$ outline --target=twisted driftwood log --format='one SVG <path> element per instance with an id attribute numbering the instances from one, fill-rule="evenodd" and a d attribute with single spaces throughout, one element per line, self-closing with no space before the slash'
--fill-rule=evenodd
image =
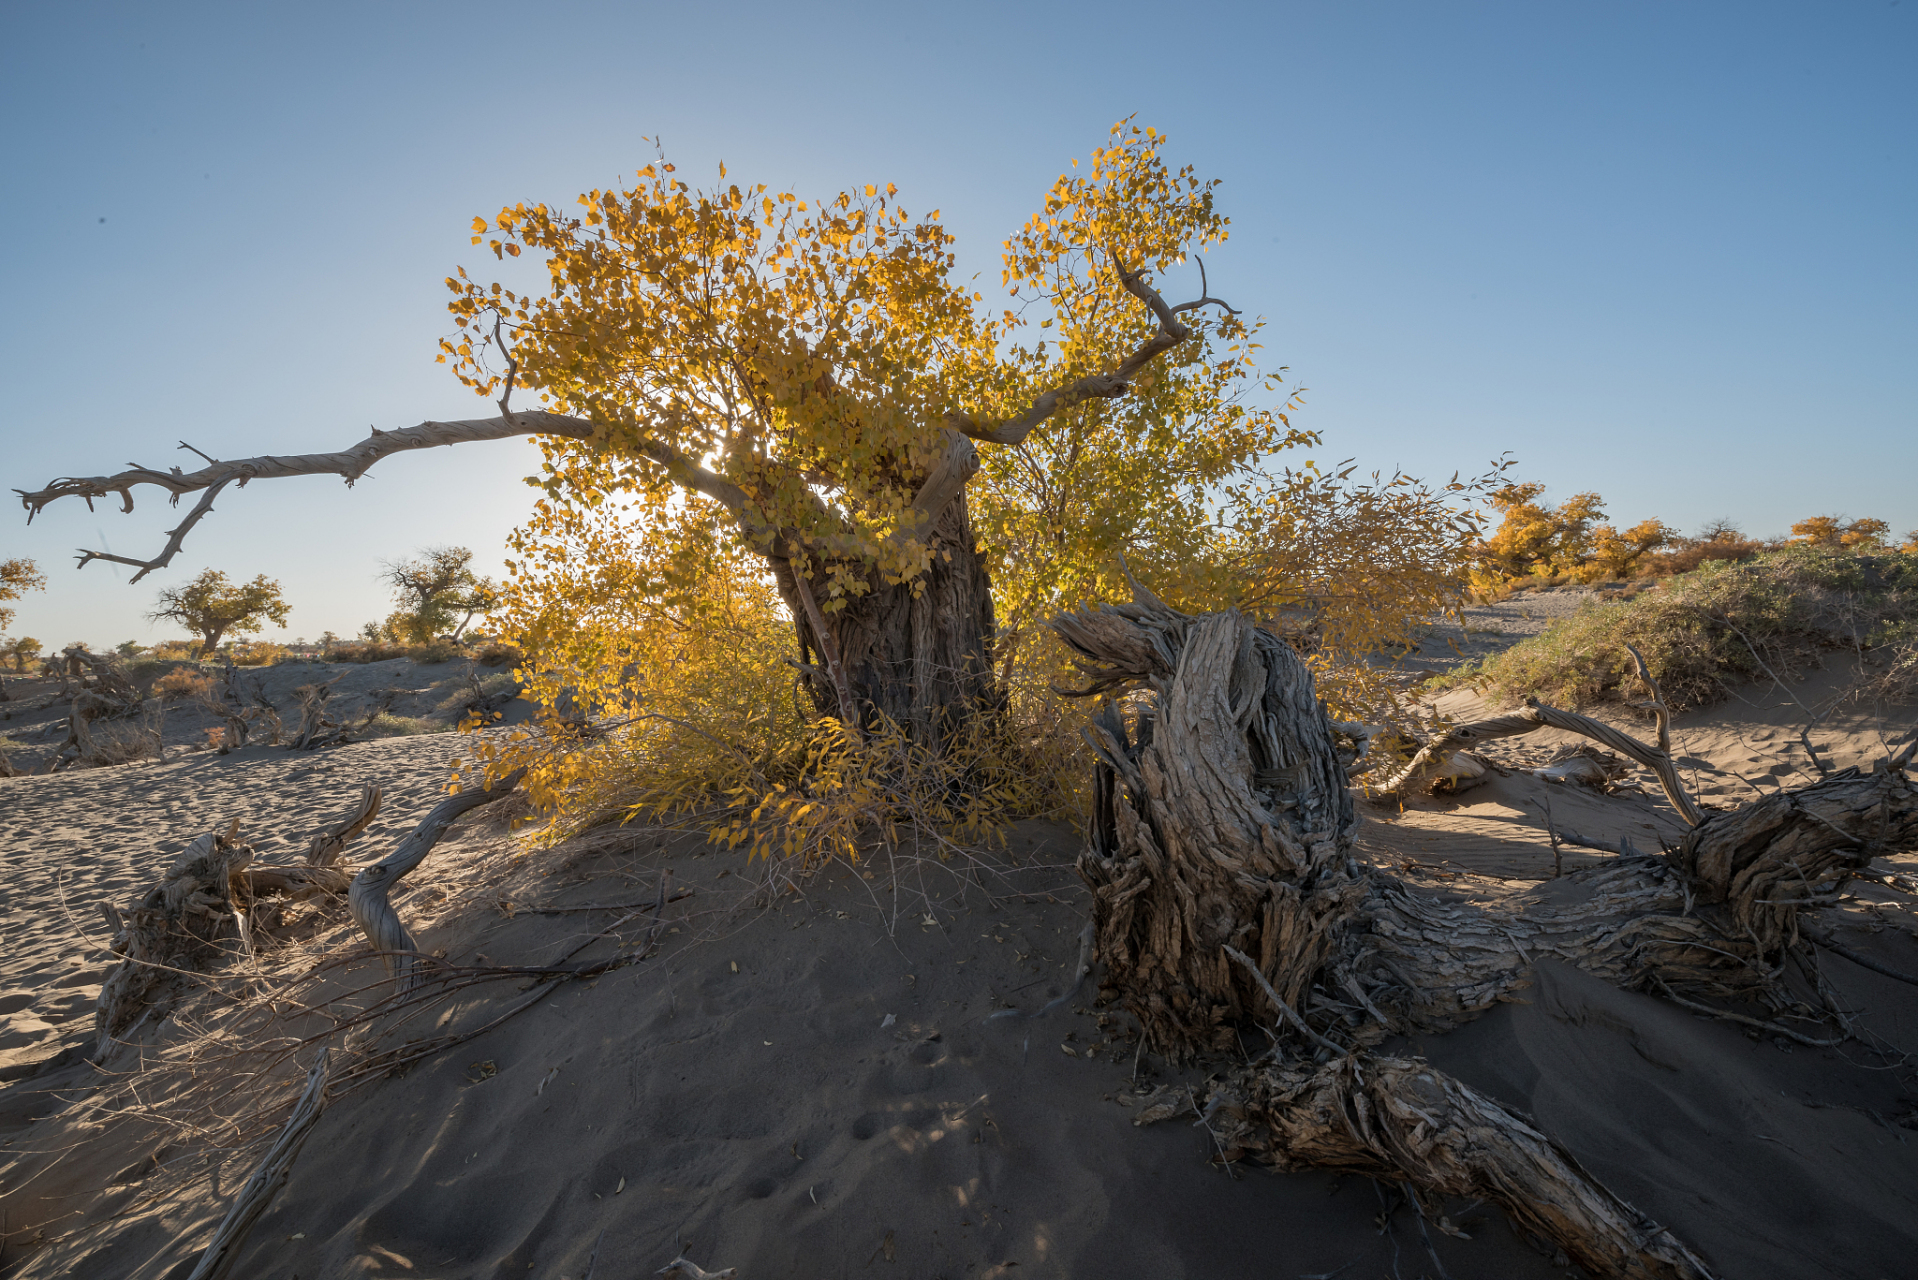
<path id="1" fill-rule="evenodd" d="M 199 970 L 229 951 L 229 943 L 242 937 L 243 919 L 232 898 L 235 873 L 244 869 L 254 856 L 252 847 L 237 840 L 237 821 L 223 834 L 205 833 L 191 842 L 157 885 L 124 914 L 106 906 L 104 912 L 117 929 L 110 950 L 124 959 L 103 984 L 96 1006 L 94 1060 L 102 1060 L 118 1038 L 136 1028 L 150 1012 L 154 991 L 177 974 Z"/>
<path id="2" fill-rule="evenodd" d="M 348 890 L 349 907 L 354 920 L 380 955 L 389 976 L 395 979 L 401 993 L 417 984 L 418 957 L 416 944 L 388 899 L 395 884 L 424 860 L 451 824 L 465 812 L 500 798 L 514 789 L 525 770 L 518 770 L 483 789 L 462 792 L 441 802 L 386 858 L 361 870 L 353 879 Z"/>
<path id="3" fill-rule="evenodd" d="M 1670 714 L 1657 684 L 1636 647 L 1627 645 L 1641 678 L 1651 693 L 1650 707 L 1655 715 L 1658 739 L 1656 748 L 1593 718 L 1553 708 L 1528 698 L 1526 708 L 1512 714 L 1456 726 L 1424 746 L 1398 773 L 1380 786 L 1383 794 L 1398 795 L 1436 777 L 1456 753 L 1486 741 L 1527 734 L 1547 727 L 1588 736 L 1653 771 L 1671 804 L 1688 826 L 1697 826 L 1705 815 L 1683 787 L 1670 751 Z"/>
<path id="4" fill-rule="evenodd" d="M 93 725 L 100 721 L 126 718 L 138 714 L 146 702 L 115 656 L 94 654 L 76 644 L 62 651 L 63 661 L 58 668 L 63 696 L 71 692 L 68 736 L 49 764 L 52 772 L 72 764 L 107 759 L 94 736 Z"/>
<path id="5" fill-rule="evenodd" d="M 1097 758 L 1093 812 L 1078 869 L 1092 891 L 1097 955 L 1153 1046 L 1177 1058 L 1234 1044 L 1233 1024 L 1278 1011 L 1287 1051 L 1276 1064 L 1239 1069 L 1212 1091 L 1212 1106 L 1231 1116 L 1232 1149 L 1287 1169 L 1329 1163 L 1435 1192 L 1486 1196 L 1597 1274 L 1681 1278 L 1706 1276 L 1704 1265 L 1609 1193 L 1531 1126 L 1427 1065 L 1371 1054 L 1385 1035 L 1456 1027 L 1529 983 L 1533 962 L 1550 957 L 1625 987 L 1664 994 L 1711 1013 L 1698 999 L 1733 996 L 1795 1008 L 1779 979 L 1801 909 L 1824 904 L 1877 854 L 1918 842 L 1918 795 L 1904 773 L 1918 742 L 1869 776 L 1852 770 L 1732 813 L 1704 815 L 1668 857 L 1620 857 L 1572 876 L 1581 893 L 1498 908 L 1435 898 L 1358 863 L 1351 850 L 1358 821 L 1331 730 L 1307 669 L 1287 645 L 1233 612 L 1189 618 L 1138 588 L 1131 604 L 1066 614 L 1052 624 L 1076 653 L 1090 691 L 1125 692 L 1087 731 Z M 1527 728 L 1585 720 L 1535 706 Z"/>

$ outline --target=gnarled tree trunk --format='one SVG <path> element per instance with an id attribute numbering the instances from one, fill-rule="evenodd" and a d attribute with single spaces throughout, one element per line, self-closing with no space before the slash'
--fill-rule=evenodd
<path id="1" fill-rule="evenodd" d="M 870 590 L 824 618 L 833 650 L 821 644 L 800 591 L 792 560 L 771 559 L 775 579 L 793 616 L 807 667 L 802 676 L 815 707 L 823 714 L 840 716 L 840 700 L 829 669 L 828 651 L 838 656 L 862 730 L 890 720 L 916 741 L 938 750 L 975 715 L 999 706 L 993 675 L 992 646 L 995 626 L 989 576 L 973 536 L 963 493 L 945 507 L 931 530 L 931 568 L 915 582 L 888 585 L 874 578 Z"/>
<path id="2" fill-rule="evenodd" d="M 1877 854 L 1918 842 L 1918 793 L 1905 774 L 1913 746 L 1870 775 L 1851 770 L 1734 812 L 1704 816 L 1669 856 L 1624 856 L 1572 876 L 1579 893 L 1519 899 L 1506 909 L 1438 899 L 1356 861 L 1351 851 L 1357 820 L 1326 715 L 1307 669 L 1287 645 L 1233 612 L 1188 618 L 1138 589 L 1133 604 L 1072 613 L 1054 622 L 1098 692 L 1125 691 L 1087 734 L 1097 754 L 1096 802 L 1079 870 L 1091 889 L 1099 959 L 1150 1043 L 1176 1058 L 1228 1045 L 1236 1021 L 1277 1011 L 1283 1022 L 1275 1063 L 1237 1068 L 1211 1094 L 1230 1150 L 1281 1167 L 1329 1166 L 1401 1181 L 1417 1189 L 1490 1198 L 1598 1275 L 1704 1277 L 1703 1263 L 1604 1189 L 1531 1125 L 1425 1064 L 1370 1052 L 1385 1035 L 1454 1027 L 1529 984 L 1535 960 L 1559 960 L 1621 986 L 1680 999 L 1735 996 L 1786 1008 L 1796 1003 L 1778 981 L 1803 908 L 1824 904 Z M 1577 716 L 1533 715 L 1536 726 L 1571 727 Z"/>

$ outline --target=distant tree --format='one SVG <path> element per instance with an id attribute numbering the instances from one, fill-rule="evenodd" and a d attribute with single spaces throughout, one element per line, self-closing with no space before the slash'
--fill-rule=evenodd
<path id="1" fill-rule="evenodd" d="M 124 658 L 131 658 L 140 653 L 143 647 L 137 641 L 130 640 L 118 643 L 115 647 L 115 652 Z"/>
<path id="2" fill-rule="evenodd" d="M 0 656 L 9 657 L 14 661 L 14 670 L 18 673 L 24 673 L 27 662 L 38 656 L 41 651 L 41 642 L 31 637 L 18 637 L 0 643 Z"/>
<path id="3" fill-rule="evenodd" d="M 1621 533 L 1610 525 L 1600 525 L 1592 532 L 1591 555 L 1596 565 L 1610 578 L 1623 578 L 1632 572 L 1646 554 L 1666 546 L 1675 540 L 1676 532 L 1655 517 L 1642 521 Z"/>
<path id="4" fill-rule="evenodd" d="M 476 615 L 489 612 L 498 606 L 501 598 L 499 584 L 488 577 L 475 578 L 472 586 L 456 594 L 450 601 L 452 608 L 464 613 L 460 622 L 451 633 L 455 639 L 459 638 Z"/>
<path id="5" fill-rule="evenodd" d="M 6 602 L 18 599 L 27 592 L 45 588 L 46 580 L 31 559 L 15 558 L 0 561 L 0 631 L 4 631 L 11 623 L 15 615 L 15 610 L 6 606 Z"/>
<path id="6" fill-rule="evenodd" d="M 1605 516 L 1603 499 L 1594 492 L 1579 493 L 1557 506 L 1540 501 L 1545 485 L 1534 482 L 1509 484 L 1488 495 L 1491 505 L 1503 516 L 1500 525 L 1482 545 L 1480 555 L 1485 572 L 1474 579 L 1488 578 L 1493 582 L 1535 575 L 1572 574 L 1593 558 L 1597 522 Z M 1607 526 L 1598 526 L 1617 539 L 1618 535 Z M 1631 533 L 1646 530 L 1643 524 Z"/>
<path id="7" fill-rule="evenodd" d="M 387 633 L 382 623 L 369 621 L 360 628 L 359 634 L 366 643 L 377 643 L 387 638 Z"/>
<path id="8" fill-rule="evenodd" d="M 1737 523 L 1726 517 L 1719 517 L 1708 522 L 1702 527 L 1697 537 L 1697 541 L 1711 543 L 1716 542 L 1733 543 L 1745 541 L 1743 531 Z"/>
<path id="9" fill-rule="evenodd" d="M 1855 519 L 1848 523 L 1835 516 L 1815 516 L 1791 525 L 1792 542 L 1831 549 L 1844 549 L 1863 552 L 1888 549 L 1885 539 L 1891 527 L 1883 520 L 1867 518 Z"/>
<path id="10" fill-rule="evenodd" d="M 213 654 L 226 634 L 243 635 L 259 633 L 267 620 L 282 625 L 291 609 L 283 599 L 280 585 L 262 574 L 246 585 L 231 585 L 223 572 L 209 568 L 186 586 L 163 589 L 149 618 L 155 621 L 167 620 L 179 622 L 199 637 L 202 658 Z"/>
<path id="11" fill-rule="evenodd" d="M 329 649 L 339 643 L 340 637 L 329 629 L 322 632 L 318 642 L 323 649 Z"/>
<path id="12" fill-rule="evenodd" d="M 397 633 L 395 638 L 422 644 L 452 629 L 454 613 L 465 608 L 466 618 L 489 607 L 493 588 L 488 584 L 487 603 L 469 604 L 482 584 L 471 569 L 472 550 L 459 546 L 427 547 L 416 556 L 383 564 L 381 578 L 391 589 L 402 611 L 389 619 L 389 626 Z"/>

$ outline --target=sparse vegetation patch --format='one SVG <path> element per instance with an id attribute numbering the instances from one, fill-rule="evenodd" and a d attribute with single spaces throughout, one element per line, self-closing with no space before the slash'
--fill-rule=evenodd
<path id="1" fill-rule="evenodd" d="M 1764 676 L 1766 666 L 1784 679 L 1819 664 L 1824 653 L 1843 648 L 1874 660 L 1891 681 L 1879 680 L 1885 693 L 1918 689 L 1918 554 L 1902 551 L 1860 555 L 1846 548 L 1800 543 L 1741 562 L 1712 560 L 1628 599 L 1595 604 L 1483 663 L 1457 669 L 1435 682 L 1438 688 L 1476 683 L 1496 698 L 1512 702 L 1532 695 L 1549 702 L 1579 704 L 1615 697 L 1631 687 L 1632 660 L 1624 645 L 1636 645 L 1674 710 L 1707 706 L 1724 698 L 1726 684 Z"/>

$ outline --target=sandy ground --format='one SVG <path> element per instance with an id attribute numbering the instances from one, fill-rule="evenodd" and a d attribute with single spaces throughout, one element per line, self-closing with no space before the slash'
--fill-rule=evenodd
<path id="1" fill-rule="evenodd" d="M 357 727 L 356 738 L 369 739 L 452 728 L 474 692 L 466 660 L 424 665 L 400 658 L 369 664 L 295 662 L 238 670 L 237 677 L 244 698 L 261 697 L 272 706 L 290 734 L 301 721 L 296 689 L 305 685 L 330 685 L 329 715 L 337 722 Z M 52 678 L 0 675 L 8 700 L 0 703 L 0 750 L 15 770 L 30 774 L 45 767 L 67 738 L 69 704 Z M 157 716 L 168 754 L 206 747 L 209 730 L 221 722 L 196 702 L 151 700 L 147 706 Z M 485 694 L 497 694 L 513 686 L 509 671 L 475 666 L 471 672 Z M 182 663 L 136 670 L 136 681 L 145 693 L 161 675 Z M 505 723 L 524 718 L 530 709 L 523 701 L 508 704 Z M 269 732 L 263 720 L 254 731 L 255 740 L 265 740 Z M 218 667 L 204 668 L 217 686 L 222 678 Z"/>
<path id="2" fill-rule="evenodd" d="M 769 892 L 764 867 L 675 831 L 613 830 L 537 851 L 484 810 L 456 827 L 396 901 L 425 949 L 462 965 L 529 965 L 649 954 L 590 983 L 569 983 L 513 1020 L 396 1073 L 362 1080 L 327 1111 L 235 1273 L 263 1277 L 585 1277 L 648 1275 L 682 1250 L 705 1267 L 738 1266 L 744 1279 L 886 1274 L 926 1277 L 1436 1276 L 1413 1217 L 1363 1180 L 1220 1167 L 1203 1125 L 1130 1123 L 1149 1089 L 1204 1080 L 1139 1055 L 1082 990 L 1066 1002 L 1085 910 L 1070 828 L 1022 823 L 987 864 L 912 856 L 817 876 L 798 894 Z M 349 856 L 376 859 L 438 799 L 456 736 L 390 738 L 303 756 L 265 748 L 0 782 L 5 943 L 0 969 L 0 1277 L 183 1278 L 259 1154 L 219 1136 L 258 1080 L 201 1116 L 201 1140 L 156 1123 L 182 1078 L 169 1056 L 260 1011 L 236 978 L 179 1011 L 108 1067 L 147 1062 L 151 1109 L 108 1117 L 88 1104 L 128 1080 L 76 1059 L 105 967 L 99 901 L 130 901 L 193 836 L 232 820 L 289 854 L 374 780 L 389 788 L 380 823 Z M 1546 965 L 1527 999 L 1409 1048 L 1534 1117 L 1591 1170 L 1733 1277 L 1899 1276 L 1918 1253 L 1918 1077 L 1859 1049 L 1795 1047 Z M 1367 807 L 1361 852 L 1437 892 L 1488 898 L 1562 893 L 1543 819 L 1652 850 L 1680 828 L 1655 786 L 1608 796 L 1532 777 L 1551 741 L 1510 745 L 1486 785 L 1458 796 Z M 1682 719 L 1677 745 L 1708 804 L 1798 781 L 1800 711 L 1777 691 L 1747 690 L 1748 699 Z M 1513 1234 L 1500 1212 L 1452 1204 L 1471 1238 L 1435 1241 L 1449 1275 L 1530 1278 L 1571 1274 Z M 1918 972 L 1913 900 L 1871 887 L 1826 918 L 1853 947 Z M 1827 975 L 1872 1037 L 1918 1051 L 1915 989 L 1833 957 Z M 333 955 L 304 998 L 341 1000 L 378 974 L 336 912 L 286 972 Z M 455 1034 L 491 1021 L 527 987 L 515 979 L 466 989 L 396 1036 Z M 1888 718 L 1847 712 L 1813 736 L 1843 764 L 1871 761 Z M 654 914 L 661 881 L 695 892 Z M 1606 856 L 1566 849 L 1567 871 Z M 1454 693 L 1455 718 L 1484 709 Z M 309 1027 L 289 1004 L 284 1028 Z"/>
<path id="3" fill-rule="evenodd" d="M 1416 649 L 1397 664 L 1408 671 L 1441 672 L 1466 661 L 1476 661 L 1500 652 L 1525 638 L 1543 631 L 1552 621 L 1575 614 L 1586 605 L 1602 598 L 1598 590 L 1570 587 L 1522 593 L 1497 604 L 1463 606 L 1455 616 L 1437 620 L 1421 634 Z"/>

